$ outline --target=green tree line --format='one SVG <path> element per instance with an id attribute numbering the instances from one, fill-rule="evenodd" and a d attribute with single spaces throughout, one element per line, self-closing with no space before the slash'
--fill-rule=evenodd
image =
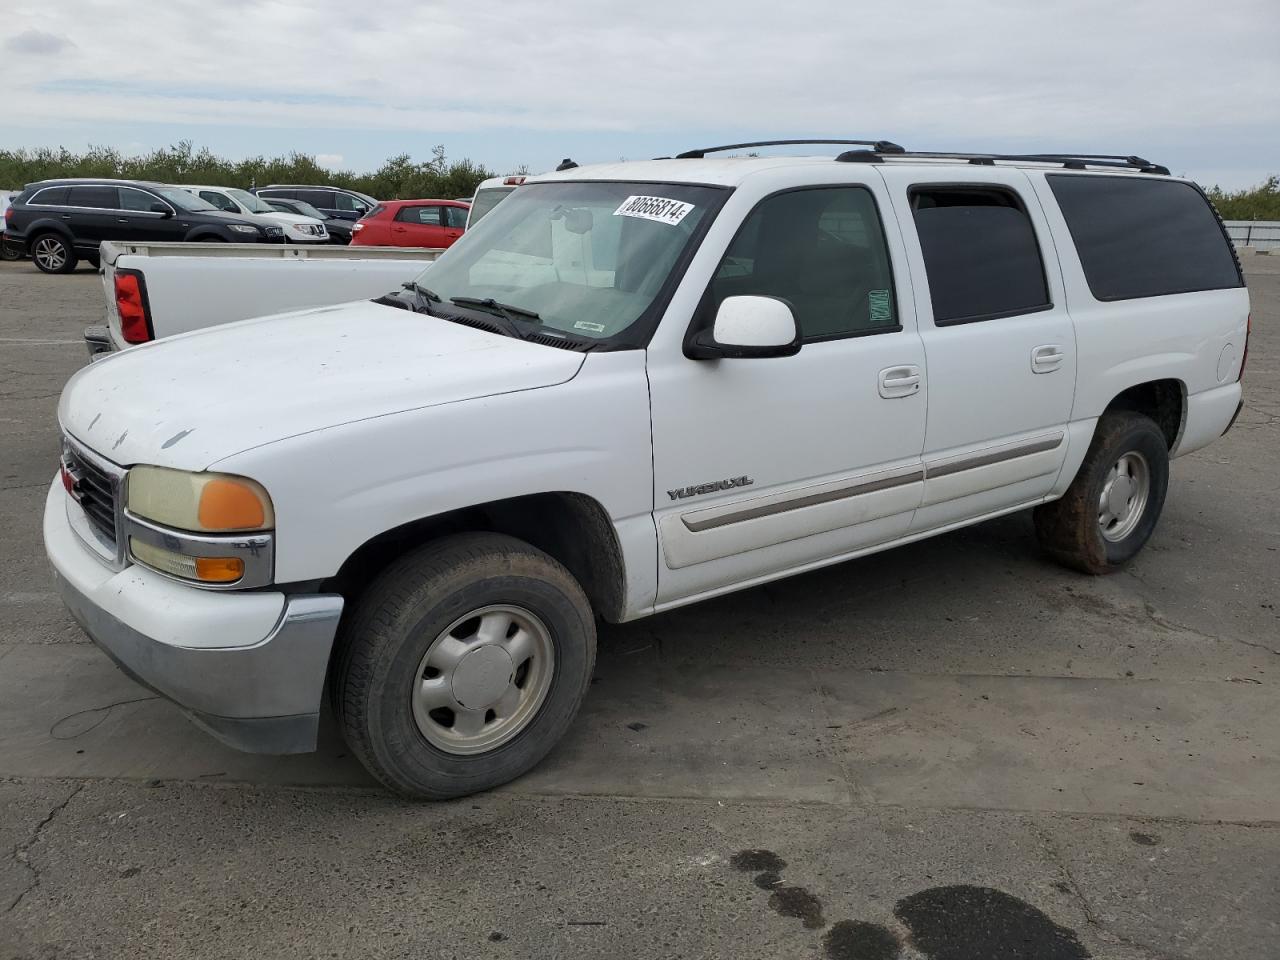
<path id="1" fill-rule="evenodd" d="M 495 174 L 468 159 L 448 161 L 444 146 L 436 146 L 427 162 L 415 162 L 407 153 L 391 157 L 372 173 L 358 174 L 348 170 L 334 171 L 321 167 L 312 155 L 297 152 L 270 158 L 258 156 L 235 162 L 219 157 L 206 147 L 195 149 L 191 141 L 186 140 L 136 156 L 126 156 L 114 148 L 95 146 L 80 154 L 61 148 L 0 150 L 0 188 L 19 188 L 29 182 L 56 177 L 102 177 L 245 187 L 275 182 L 326 183 L 350 188 L 379 199 L 458 198 L 471 197 L 478 182 Z M 1280 220 L 1280 177 L 1273 175 L 1256 187 L 1228 192 L 1214 185 L 1207 192 L 1225 220 Z"/>
<path id="2" fill-rule="evenodd" d="M 1260 185 L 1252 188 L 1235 191 L 1224 191 L 1218 187 L 1212 187 L 1207 192 L 1222 217 L 1227 220 L 1280 220 L 1280 177 L 1272 175 Z"/>
<path id="3" fill-rule="evenodd" d="M 234 162 L 220 157 L 205 147 L 196 150 L 190 140 L 135 156 L 126 156 L 114 148 L 95 146 L 80 154 L 63 148 L 0 150 L 0 188 L 18 189 L 30 182 L 57 177 L 97 177 L 243 187 L 262 186 L 272 182 L 330 184 L 356 190 L 379 199 L 464 198 L 472 195 L 478 182 L 495 174 L 468 159 L 448 161 L 444 146 L 436 146 L 427 162 L 415 162 L 407 153 L 392 157 L 371 173 L 359 174 L 347 170 L 335 171 L 321 167 L 313 156 L 296 152 L 272 158 L 257 156 Z"/>

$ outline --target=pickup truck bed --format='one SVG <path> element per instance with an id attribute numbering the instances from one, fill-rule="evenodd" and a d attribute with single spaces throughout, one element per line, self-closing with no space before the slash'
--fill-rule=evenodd
<path id="1" fill-rule="evenodd" d="M 105 327 L 91 327 L 84 333 L 91 355 L 133 346 L 124 338 L 116 296 L 116 274 L 127 269 L 139 275 L 153 340 L 216 325 L 265 315 L 376 297 L 399 288 L 403 282 L 413 279 L 441 254 L 439 249 L 204 243 L 138 243 L 104 242 L 101 246 L 101 271 L 107 308 Z"/>

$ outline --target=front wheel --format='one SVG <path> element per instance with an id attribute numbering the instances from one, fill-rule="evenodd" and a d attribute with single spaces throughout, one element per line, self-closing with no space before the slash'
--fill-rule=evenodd
<path id="1" fill-rule="evenodd" d="M 1046 551 L 1066 565 L 1093 575 L 1116 571 L 1138 553 L 1150 537 L 1158 521 L 1167 492 L 1169 464 L 1166 440 L 1158 425 L 1147 416 L 1129 411 L 1115 411 L 1101 416 L 1092 442 L 1073 482 L 1062 499 L 1037 507 L 1033 514 L 1037 536 Z"/>
<path id="2" fill-rule="evenodd" d="M 349 747 L 379 781 L 409 798 L 440 799 L 462 796 L 503 784 L 532 768 L 558 742 L 574 718 L 590 684 L 595 658 L 595 626 L 591 608 L 579 584 L 560 563 L 528 544 L 504 535 L 483 533 L 447 537 L 393 563 L 366 591 L 343 626 L 331 680 L 335 709 Z"/>

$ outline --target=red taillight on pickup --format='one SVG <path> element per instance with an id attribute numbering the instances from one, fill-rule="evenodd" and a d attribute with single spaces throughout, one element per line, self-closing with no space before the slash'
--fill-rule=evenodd
<path id="1" fill-rule="evenodd" d="M 120 318 L 122 338 L 130 344 L 139 344 L 148 342 L 154 339 L 144 281 L 141 275 L 135 271 L 121 270 L 114 274 L 114 292 L 117 311 Z"/>
<path id="2" fill-rule="evenodd" d="M 522 185 L 525 181 L 526 177 L 513 175 L 514 176 L 509 176 L 504 179 L 503 184 L 509 186 L 515 186 Z"/>

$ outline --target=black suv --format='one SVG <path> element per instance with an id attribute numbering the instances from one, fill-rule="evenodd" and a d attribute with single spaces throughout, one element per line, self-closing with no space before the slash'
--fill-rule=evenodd
<path id="1" fill-rule="evenodd" d="M 45 273 L 69 273 L 82 257 L 97 267 L 100 242 L 107 240 L 128 242 L 171 241 L 285 242 L 283 227 L 225 213 L 177 187 L 137 181 L 66 179 L 42 181 L 28 185 L 5 212 L 5 243 L 32 258 L 36 266 Z"/>
<path id="2" fill-rule="evenodd" d="M 273 184 L 253 190 L 257 195 L 266 199 L 301 200 L 315 207 L 327 216 L 353 221 L 360 219 L 376 206 L 379 201 L 358 192 L 337 187 L 318 185 Z"/>

